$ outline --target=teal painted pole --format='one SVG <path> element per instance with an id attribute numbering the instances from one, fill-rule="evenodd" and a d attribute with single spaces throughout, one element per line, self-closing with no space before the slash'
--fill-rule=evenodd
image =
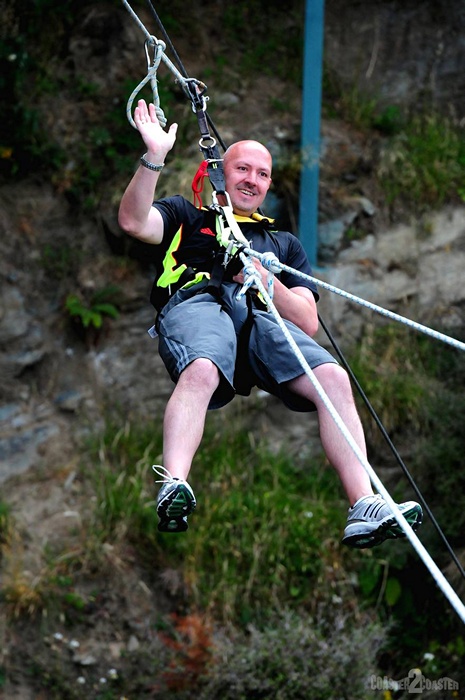
<path id="1" fill-rule="evenodd" d="M 301 164 L 299 230 L 299 236 L 312 266 L 316 266 L 318 247 L 318 203 L 321 114 L 323 58 L 324 30 L 324 0 L 306 0 L 304 44 L 301 143 Z"/>

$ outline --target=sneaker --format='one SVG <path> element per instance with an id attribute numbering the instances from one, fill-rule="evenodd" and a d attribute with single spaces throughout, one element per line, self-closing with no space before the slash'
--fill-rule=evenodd
<path id="1" fill-rule="evenodd" d="M 405 533 L 397 522 L 388 505 L 379 494 L 361 498 L 349 509 L 347 522 L 342 543 L 355 548 L 370 548 L 380 544 L 385 540 L 406 537 Z M 423 515 L 421 506 L 412 500 L 398 505 L 400 511 L 414 531 L 421 525 Z"/>
<path id="2" fill-rule="evenodd" d="M 152 468 L 162 478 L 155 483 L 162 483 L 157 499 L 157 513 L 159 517 L 158 531 L 175 533 L 179 532 L 183 532 L 188 529 L 187 516 L 196 508 L 196 500 L 191 487 L 186 481 L 171 476 L 170 472 L 165 468 L 154 464 Z"/>

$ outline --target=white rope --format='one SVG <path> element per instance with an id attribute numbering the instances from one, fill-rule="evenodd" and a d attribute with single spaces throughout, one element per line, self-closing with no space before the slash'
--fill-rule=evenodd
<path id="1" fill-rule="evenodd" d="M 313 277 L 286 265 L 280 262 L 277 257 L 270 253 L 262 254 L 249 248 L 245 248 L 243 252 L 258 258 L 264 267 L 274 272 L 287 271 L 297 276 L 312 282 L 321 287 L 327 290 L 335 293 L 349 300 L 359 304 L 386 317 L 406 325 L 415 330 L 423 333 L 448 344 L 457 349 L 465 351 L 465 343 L 393 312 L 338 288 L 330 284 Z"/>
<path id="2" fill-rule="evenodd" d="M 452 588 L 407 521 L 360 449 L 316 377 L 281 317 L 261 280 L 260 274 L 246 254 L 250 251 L 244 251 L 239 254 L 244 266 L 244 285 L 237 296 L 241 298 L 251 285 L 255 285 L 267 303 L 268 309 L 273 315 L 300 363 L 305 373 L 310 380 L 327 410 L 356 456 L 368 474 L 373 485 L 385 500 L 405 534 L 437 584 L 461 619 L 465 624 L 465 606 Z M 276 265 L 280 262 L 276 259 L 277 263 L 273 259 L 269 265 Z M 273 254 L 267 254 L 270 258 Z"/>

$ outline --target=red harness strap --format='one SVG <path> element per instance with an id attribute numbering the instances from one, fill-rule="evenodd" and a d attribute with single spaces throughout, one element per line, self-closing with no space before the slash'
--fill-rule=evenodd
<path id="1" fill-rule="evenodd" d="M 192 189 L 194 197 L 193 202 L 196 207 L 200 209 L 203 205 L 202 200 L 200 195 L 203 190 L 204 184 L 204 180 L 207 175 L 208 160 L 204 160 L 200 165 L 193 179 L 192 184 Z"/>

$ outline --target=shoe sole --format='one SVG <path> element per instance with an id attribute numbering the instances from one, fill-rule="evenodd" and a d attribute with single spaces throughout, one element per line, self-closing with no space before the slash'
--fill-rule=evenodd
<path id="1" fill-rule="evenodd" d="M 397 539 L 406 537 L 405 533 L 397 522 L 394 515 L 385 521 L 375 530 L 369 533 L 360 533 L 346 536 L 342 539 L 342 543 L 350 547 L 360 549 L 371 548 L 380 544 L 388 539 Z M 402 514 L 414 531 L 419 528 L 422 522 L 422 511 L 420 506 L 416 505 Z"/>
<path id="2" fill-rule="evenodd" d="M 184 532 L 188 529 L 187 516 L 196 508 L 196 503 L 191 494 L 184 484 L 180 484 L 177 488 L 168 493 L 166 497 L 159 502 L 157 506 L 157 513 L 159 518 L 158 529 L 159 532 L 167 532 L 171 533 Z"/>
<path id="3" fill-rule="evenodd" d="M 404 517 L 415 532 L 419 528 L 422 523 L 422 517 L 423 515 L 421 507 L 417 505 L 413 507 L 409 510 L 403 513 Z M 406 534 L 394 518 L 393 526 L 389 528 L 388 532 L 386 534 L 387 538 L 397 539 L 406 537 Z"/>

